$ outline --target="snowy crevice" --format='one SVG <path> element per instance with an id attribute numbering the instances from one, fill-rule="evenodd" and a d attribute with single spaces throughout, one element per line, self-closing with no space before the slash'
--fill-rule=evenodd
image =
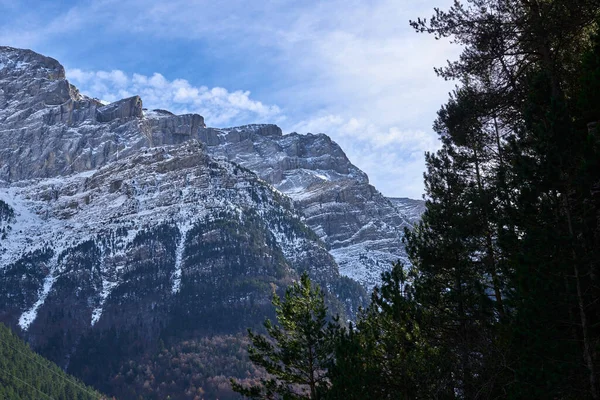
<path id="1" fill-rule="evenodd" d="M 121 260 L 125 258 L 127 253 L 127 249 L 132 243 L 140 231 L 139 229 L 129 229 L 126 236 L 108 246 L 105 246 L 99 243 L 101 255 L 100 266 L 99 270 L 101 282 L 101 288 L 97 288 L 99 299 L 96 305 L 92 311 L 91 321 L 90 325 L 93 326 L 99 321 L 103 313 L 105 303 L 113 291 L 123 281 L 118 277 L 125 267 L 125 263 L 121 261 L 115 263 L 114 260 Z"/>
<path id="2" fill-rule="evenodd" d="M 182 274 L 182 269 L 183 257 L 187 235 L 193 226 L 191 215 L 187 215 L 183 212 L 186 198 L 189 196 L 190 189 L 187 185 L 182 192 L 179 207 L 179 216 L 181 223 L 177 226 L 180 234 L 175 253 L 175 267 L 171 276 L 172 286 L 171 291 L 173 295 L 180 291 Z M 185 184 L 188 185 L 188 176 L 186 175 L 185 180 Z"/>
<path id="3" fill-rule="evenodd" d="M 38 299 L 31 308 L 22 313 L 19 319 L 18 325 L 26 332 L 37 317 L 37 313 L 39 309 L 44 303 L 57 279 L 56 273 L 58 262 L 58 251 L 50 262 L 49 273 L 44 279 L 43 283 L 38 295 Z"/>
<path id="4" fill-rule="evenodd" d="M 182 225 L 179 229 L 180 233 L 180 237 L 176 248 L 175 261 L 175 268 L 172 274 L 171 278 L 172 284 L 172 288 L 171 292 L 174 294 L 179 292 L 181 284 L 182 270 L 183 255 L 185 248 L 185 243 L 187 235 L 193 224 L 189 223 Z"/>
<path id="5" fill-rule="evenodd" d="M 119 284 L 115 281 L 110 281 L 104 278 L 102 280 L 102 290 L 100 294 L 100 300 L 98 306 L 92 311 L 91 326 L 94 326 L 99 320 L 102 315 L 104 305 L 112 290 Z"/>
<path id="6" fill-rule="evenodd" d="M 102 249 L 102 254 L 100 264 L 100 269 L 102 289 L 100 293 L 100 298 L 97 306 L 93 309 L 91 319 L 91 326 L 94 326 L 99 320 L 102 315 L 104 305 L 113 288 L 118 284 L 107 280 L 104 273 L 105 269 L 105 262 L 104 249 Z"/>

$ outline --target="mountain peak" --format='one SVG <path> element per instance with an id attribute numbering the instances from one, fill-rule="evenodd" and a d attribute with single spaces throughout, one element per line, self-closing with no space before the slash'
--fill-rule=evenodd
<path id="1" fill-rule="evenodd" d="M 53 80 L 65 79 L 65 69 L 58 61 L 50 57 L 44 56 L 31 50 L 25 49 L 21 49 L 5 46 L 0 46 L 0 80 L 9 77 L 23 77 L 28 76 L 32 78 L 43 78 Z"/>
<path id="2" fill-rule="evenodd" d="M 409 225 L 397 208 L 370 184 L 365 173 L 351 163 L 339 145 L 325 134 L 285 134 L 274 124 L 256 124 L 220 129 L 206 127 L 203 117 L 197 114 L 176 115 L 164 110 L 144 110 L 141 97 L 135 96 L 107 104 L 81 94 L 64 78 L 64 69 L 57 61 L 30 51 L 1 47 L 0 52 L 0 272 L 0 320 L 28 338 L 38 351 L 90 381 L 105 385 L 113 384 L 95 377 L 118 376 L 120 367 L 153 353 L 162 337 L 176 344 L 187 337 L 235 335 L 247 326 L 258 326 L 272 310 L 270 300 L 274 287 L 279 293 L 304 270 L 325 289 L 331 312 L 354 316 L 367 297 L 364 289 L 379 282 L 380 273 L 398 259 L 406 259 L 402 244 L 403 227 Z M 107 354 L 105 361 L 91 354 Z"/>
<path id="3" fill-rule="evenodd" d="M 233 131 L 254 133 L 263 136 L 281 137 L 283 134 L 281 128 L 274 124 L 249 124 L 235 127 L 220 129 L 223 131 L 229 132 Z"/>

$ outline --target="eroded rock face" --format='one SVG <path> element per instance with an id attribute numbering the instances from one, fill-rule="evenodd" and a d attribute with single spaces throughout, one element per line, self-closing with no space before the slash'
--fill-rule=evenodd
<path id="1" fill-rule="evenodd" d="M 205 127 L 204 118 L 197 114 L 188 114 L 176 116 L 170 113 L 159 110 L 155 110 L 150 112 L 145 112 L 146 118 L 147 129 L 150 133 L 149 138 L 151 145 L 169 145 L 180 144 L 199 137 L 199 131 Z"/>
<path id="2" fill-rule="evenodd" d="M 249 170 L 227 160 L 214 158 L 198 139 L 210 135 L 201 116 L 194 114 L 177 116 L 163 110 L 143 111 L 141 99 L 136 96 L 107 105 L 81 94 L 64 78 L 64 69 L 55 60 L 24 50 L 0 47 L 0 319 L 24 336 L 36 350 L 76 373 L 89 372 L 84 378 L 106 376 L 116 364 L 154 347 L 159 337 L 176 340 L 182 336 L 239 333 L 249 326 L 258 326 L 272 310 L 270 303 L 273 288 L 280 291 L 304 270 L 326 289 L 332 312 L 355 313 L 367 296 L 358 284 L 339 275 L 337 264 L 322 241 L 303 220 L 291 200 Z M 100 348 L 116 349 L 117 358 L 103 364 L 89 356 Z M 267 126 L 256 131 L 265 138 L 283 138 L 277 127 Z M 248 143 L 242 131 L 238 142 Z"/>
<path id="3" fill-rule="evenodd" d="M 341 148 L 325 134 L 297 134 L 281 135 L 279 128 L 274 125 L 249 125 L 234 128 L 220 129 L 208 128 L 199 131 L 199 139 L 205 143 L 211 154 L 231 160 L 255 172 L 263 179 L 294 200 L 297 207 L 303 214 L 306 222 L 326 244 L 331 253 L 339 264 L 341 273 L 359 281 L 368 289 L 379 282 L 381 272 L 388 270 L 395 261 L 408 261 L 402 243 L 403 229 L 411 226 L 415 219 L 411 213 L 403 213 L 369 183 L 367 175 L 350 162 Z"/>
<path id="4" fill-rule="evenodd" d="M 142 107 L 142 101 L 138 95 L 103 106 L 98 100 L 84 96 L 65 79 L 64 69 L 56 60 L 25 50 L 0 47 L 0 123 L 2 130 L 0 137 L 0 181 L 11 182 L 35 178 L 48 178 L 77 173 L 101 167 L 144 148 L 166 144 L 179 144 L 197 137 L 199 129 L 205 127 L 203 118 L 199 115 L 176 116 L 167 112 L 150 112 L 145 116 Z"/>

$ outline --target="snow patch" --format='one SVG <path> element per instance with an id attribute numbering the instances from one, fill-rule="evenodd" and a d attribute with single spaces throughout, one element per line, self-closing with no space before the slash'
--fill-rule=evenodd
<path id="1" fill-rule="evenodd" d="M 30 63 L 25 62 L 21 61 L 19 61 L 14 65 L 14 69 L 21 70 L 25 69 L 29 67 Z"/>
<path id="2" fill-rule="evenodd" d="M 112 291 L 118 284 L 116 281 L 109 281 L 103 278 L 102 281 L 102 290 L 100 294 L 100 301 L 98 306 L 92 311 L 91 326 L 93 326 L 97 323 L 101 316 L 103 311 L 103 307 L 108 297 Z"/>
<path id="3" fill-rule="evenodd" d="M 48 275 L 44 279 L 43 284 L 38 296 L 38 299 L 30 309 L 26 311 L 20 316 L 18 324 L 24 331 L 27 331 L 33 321 L 36 319 L 38 310 L 44 303 L 56 280 L 56 272 L 58 260 L 58 251 L 51 261 Z"/>
<path id="4" fill-rule="evenodd" d="M 185 242 L 188 232 L 191 228 L 193 224 L 189 223 L 179 227 L 180 237 L 176 249 L 175 269 L 173 273 L 171 278 L 172 282 L 172 288 L 171 292 L 174 294 L 180 291 L 182 272 L 182 268 L 183 254 L 185 247 Z"/>
<path id="5" fill-rule="evenodd" d="M 178 228 L 180 233 L 180 237 L 176 249 L 175 269 L 171 276 L 172 284 L 171 292 L 174 294 L 179 292 L 181 285 L 182 269 L 183 255 L 185 248 L 185 241 L 188 233 L 193 226 L 193 220 L 191 215 L 183 215 L 182 212 L 185 200 L 191 190 L 186 186 L 181 195 L 180 210 L 180 214 L 179 216 L 182 221 Z M 186 175 L 186 183 L 188 179 Z"/>

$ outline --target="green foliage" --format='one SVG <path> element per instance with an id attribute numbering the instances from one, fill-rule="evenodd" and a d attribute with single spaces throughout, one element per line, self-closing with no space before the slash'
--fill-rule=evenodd
<path id="1" fill-rule="evenodd" d="M 71 399 L 75 400 L 94 399 L 106 398 L 91 388 L 65 373 L 57 366 L 35 353 L 21 340 L 8 329 L 4 324 L 0 324 L 0 398 L 13 400 L 46 399 Z"/>
<path id="2" fill-rule="evenodd" d="M 442 373 L 449 360 L 440 348 L 432 345 L 422 327 L 427 324 L 428 316 L 414 299 L 414 289 L 409 283 L 409 277 L 402 264 L 396 263 L 391 271 L 383 274 L 381 288 L 375 288 L 370 307 L 362 314 L 354 327 L 341 330 L 336 342 L 335 362 L 328 373 L 332 383 L 327 399 L 410 399 L 451 398 L 452 390 Z"/>
<path id="3" fill-rule="evenodd" d="M 413 279 L 399 262 L 392 270 L 382 275 L 383 284 L 373 292 L 371 306 L 361 313 L 355 326 L 343 327 L 336 318 L 327 323 L 327 312 L 320 289 L 311 282 L 305 273 L 300 282 L 290 285 L 283 300 L 274 294 L 273 303 L 277 313 L 277 326 L 268 320 L 263 324 L 269 336 L 248 332 L 252 344 L 249 348 L 250 360 L 268 374 L 260 379 L 260 385 L 232 380 L 232 389 L 247 397 L 257 399 L 430 399 L 433 393 L 437 399 L 454 398 L 454 389 L 447 374 L 452 362 L 444 348 L 432 344 L 431 336 L 423 332 L 422 326 L 430 326 L 429 316 L 414 298 L 414 287 L 408 282 Z"/>
<path id="4" fill-rule="evenodd" d="M 262 379 L 260 385 L 245 386 L 232 379 L 232 386 L 234 390 L 249 398 L 318 399 L 322 398 L 328 387 L 327 368 L 332 361 L 333 351 L 333 336 L 336 326 L 327 322 L 327 312 L 323 294 L 318 286 L 314 286 L 305 272 L 299 281 L 288 287 L 283 300 L 276 294 L 273 295 L 273 304 L 276 310 L 278 324 L 274 324 L 268 319 L 263 323 L 269 337 L 249 331 L 249 337 L 252 343 L 249 349 L 250 359 L 257 365 L 265 369 L 269 377 Z"/>

